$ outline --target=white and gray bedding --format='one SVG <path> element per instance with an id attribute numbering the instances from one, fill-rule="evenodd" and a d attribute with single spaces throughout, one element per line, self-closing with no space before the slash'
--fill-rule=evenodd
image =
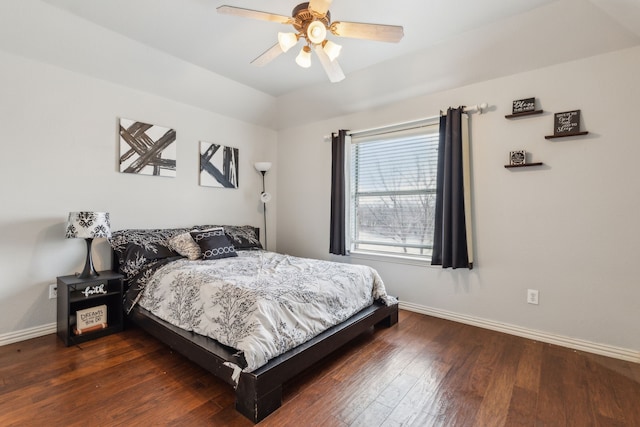
<path id="1" fill-rule="evenodd" d="M 396 304 L 397 300 L 387 295 L 382 280 L 376 271 L 370 267 L 295 257 L 244 247 L 237 251 L 237 257 L 208 260 L 192 260 L 172 254 L 147 261 L 141 266 L 134 262 L 136 268 L 129 272 L 130 289 L 127 293 L 127 304 L 129 311 L 136 303 L 158 317 L 178 327 L 210 337 L 241 352 L 247 365 L 241 367 L 245 371 L 250 372 L 265 364 L 269 360 L 307 341 L 323 331 L 346 320 L 354 314 L 378 300 L 388 305 Z M 163 233 L 153 244 L 167 240 L 176 233 Z M 126 259 L 121 261 L 121 269 L 127 270 Z M 122 244 L 119 248 L 123 255 L 128 250 Z M 123 243 L 124 237 L 116 234 L 115 239 Z M 143 252 L 156 253 L 147 245 Z M 140 254 L 136 253 L 132 260 L 139 259 Z"/>

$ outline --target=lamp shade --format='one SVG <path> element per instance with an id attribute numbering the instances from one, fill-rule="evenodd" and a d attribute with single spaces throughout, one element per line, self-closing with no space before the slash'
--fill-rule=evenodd
<path id="1" fill-rule="evenodd" d="M 255 169 L 260 172 L 265 172 L 269 170 L 271 168 L 272 164 L 271 162 L 256 162 L 254 165 Z"/>
<path id="2" fill-rule="evenodd" d="M 66 227 L 66 238 L 107 238 L 111 237 L 109 213 L 105 212 L 93 212 L 86 211 L 82 212 L 70 212 L 69 215 Z"/>
<path id="3" fill-rule="evenodd" d="M 262 192 L 260 196 L 260 199 L 262 203 L 268 203 L 272 198 L 271 194 L 267 192 Z"/>
<path id="4" fill-rule="evenodd" d="M 329 40 L 325 40 L 322 44 L 324 50 L 327 55 L 332 62 L 334 60 L 339 56 L 342 46 L 335 43 Z"/>
<path id="5" fill-rule="evenodd" d="M 295 60 L 297 64 L 301 67 L 305 68 L 309 68 L 311 65 L 311 54 L 310 47 L 306 45 L 303 47 L 298 55 Z"/>
<path id="6" fill-rule="evenodd" d="M 278 41 L 281 48 L 283 52 L 287 52 L 291 48 L 297 44 L 298 40 L 296 34 L 292 33 L 288 33 L 278 32 Z"/>

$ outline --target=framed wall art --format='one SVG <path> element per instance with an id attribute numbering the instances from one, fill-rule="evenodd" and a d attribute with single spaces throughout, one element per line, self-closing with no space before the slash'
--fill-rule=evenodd
<path id="1" fill-rule="evenodd" d="M 239 149 L 237 148 L 200 141 L 200 185 L 204 186 L 230 188 L 238 188 L 239 162 L 238 158 L 239 154 Z"/>
<path id="2" fill-rule="evenodd" d="M 174 129 L 164 127 L 128 119 L 120 118 L 119 123 L 120 145 L 120 172 L 126 173 L 172 177 L 176 177 L 176 133 Z"/>

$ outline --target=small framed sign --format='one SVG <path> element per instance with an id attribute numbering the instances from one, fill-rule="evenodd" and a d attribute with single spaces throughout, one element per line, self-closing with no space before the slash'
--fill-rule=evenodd
<path id="1" fill-rule="evenodd" d="M 94 330 L 103 329 L 107 327 L 107 305 L 101 305 L 99 306 L 93 307 L 81 310 L 77 310 L 76 315 L 76 322 L 75 333 L 79 335 Z"/>
<path id="2" fill-rule="evenodd" d="M 524 165 L 526 162 L 526 151 L 524 150 L 517 150 L 515 151 L 511 151 L 509 157 L 509 163 L 511 166 Z"/>
<path id="3" fill-rule="evenodd" d="M 580 110 L 556 113 L 554 117 L 554 136 L 574 134 L 580 132 Z"/>
<path id="4" fill-rule="evenodd" d="M 535 98 L 525 98 L 527 99 L 515 100 L 513 101 L 512 114 L 517 114 L 535 111 Z"/>

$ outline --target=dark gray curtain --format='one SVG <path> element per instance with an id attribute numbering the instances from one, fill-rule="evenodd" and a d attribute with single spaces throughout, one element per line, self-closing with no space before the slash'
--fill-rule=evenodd
<path id="1" fill-rule="evenodd" d="M 345 138 L 347 134 L 347 130 L 339 130 L 338 134 L 332 133 L 332 167 L 331 190 L 331 208 L 330 231 L 330 253 L 340 255 L 347 255 L 348 251 L 346 245 L 346 226 L 345 219 L 346 215 L 345 174 Z"/>
<path id="2" fill-rule="evenodd" d="M 435 218 L 434 241 L 432 259 L 432 265 L 440 265 L 444 268 L 467 268 L 471 269 L 473 265 L 469 258 L 465 209 L 462 127 L 463 106 L 455 109 L 449 108 L 446 115 L 440 116 L 440 134 L 438 154 Z"/>

